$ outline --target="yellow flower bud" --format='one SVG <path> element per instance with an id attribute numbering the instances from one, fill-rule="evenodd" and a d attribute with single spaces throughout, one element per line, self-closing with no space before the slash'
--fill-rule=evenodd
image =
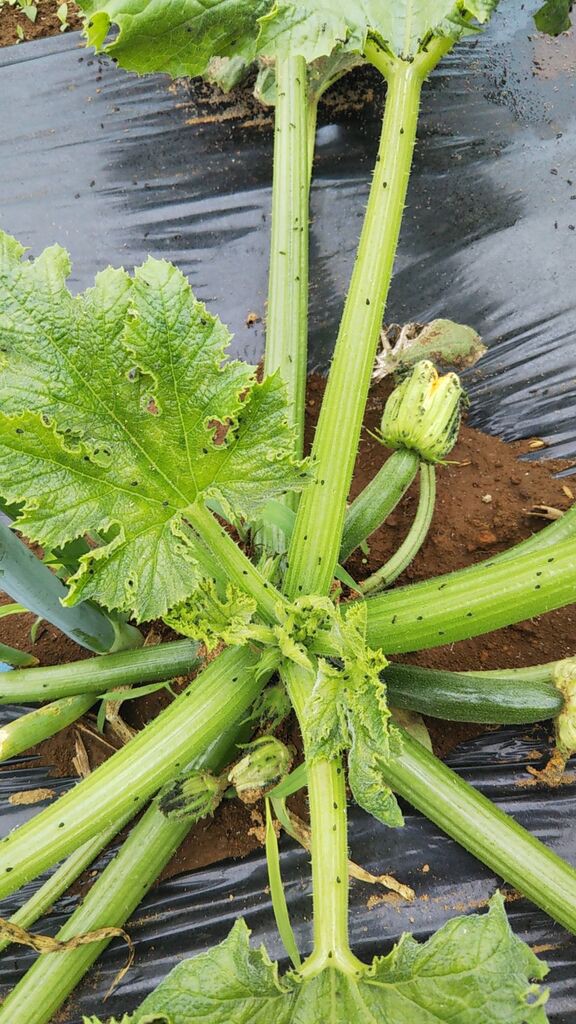
<path id="1" fill-rule="evenodd" d="M 451 450 L 456 442 L 461 416 L 461 409 L 464 393 L 458 376 L 454 373 L 439 376 L 433 364 L 425 360 L 417 363 L 409 374 L 392 393 L 387 401 L 382 419 L 381 430 L 383 443 L 394 449 L 405 448 L 417 451 L 424 462 L 434 463 L 442 460 Z"/>

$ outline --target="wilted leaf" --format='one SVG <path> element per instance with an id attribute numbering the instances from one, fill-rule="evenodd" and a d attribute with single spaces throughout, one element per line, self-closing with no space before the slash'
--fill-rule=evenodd
<path id="1" fill-rule="evenodd" d="M 482 339 L 473 328 L 445 319 L 438 319 L 424 325 L 412 323 L 404 325 L 401 329 L 396 325 L 392 325 L 382 334 L 382 348 L 378 354 L 373 375 L 374 379 L 379 380 L 390 374 L 407 370 L 422 360 L 430 360 L 439 369 L 455 369 L 459 372 L 474 366 L 487 351 Z M 393 333 L 394 337 L 393 345 L 389 339 Z"/>

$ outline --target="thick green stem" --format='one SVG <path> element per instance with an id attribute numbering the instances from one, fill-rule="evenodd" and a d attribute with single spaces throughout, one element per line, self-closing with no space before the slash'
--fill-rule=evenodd
<path id="1" fill-rule="evenodd" d="M 540 682 L 545 683 L 554 681 L 555 671 L 565 658 L 550 662 L 521 668 L 512 668 L 496 670 L 484 670 L 480 672 L 472 671 L 463 672 L 456 674 L 467 676 L 473 675 L 482 680 L 499 680 L 504 683 Z"/>
<path id="2" fill-rule="evenodd" d="M 264 577 L 209 510 L 199 503 L 187 511 L 187 517 L 192 526 L 197 530 L 212 552 L 218 559 L 227 578 L 238 587 L 251 595 L 257 603 L 259 614 L 268 623 L 277 621 L 277 607 L 285 601 L 282 594 Z"/>
<path id="3" fill-rule="evenodd" d="M 366 215 L 314 443 L 315 477 L 302 496 L 289 552 L 289 565 L 286 576 L 286 592 L 292 597 L 305 593 L 328 593 L 338 557 L 348 495 L 381 324 L 395 256 L 415 141 L 422 76 L 411 64 L 396 61 L 389 75 L 389 85 L 381 140 Z"/>
<path id="4" fill-rule="evenodd" d="M 313 171 L 318 115 L 318 108 L 319 96 L 309 96 L 307 107 L 307 153 L 308 175 L 308 182 L 310 187 Z"/>
<path id="5" fill-rule="evenodd" d="M 307 764 L 307 771 L 311 832 L 314 946 L 312 954 L 304 964 L 301 973 L 309 978 L 327 966 L 337 967 L 349 974 L 355 974 L 362 966 L 350 951 L 348 931 L 348 855 L 345 775 L 341 762 L 325 760 Z M 299 721 L 303 722 L 306 711 L 306 704 L 313 681 L 313 675 L 293 663 L 285 662 L 282 674 Z"/>
<path id="6" fill-rule="evenodd" d="M 444 765 L 402 729 L 403 754 L 380 763 L 384 781 L 461 845 L 570 931 L 576 932 L 576 870 L 558 856 Z"/>
<path id="7" fill-rule="evenodd" d="M 305 58 L 289 56 L 276 61 L 277 97 L 275 111 L 274 162 L 272 200 L 272 228 L 265 359 L 265 372 L 270 375 L 278 370 L 287 386 L 290 405 L 290 417 L 297 434 L 296 453 L 301 458 L 303 447 L 307 351 L 308 276 L 308 212 L 309 192 L 307 71 Z"/>
<path id="8" fill-rule="evenodd" d="M 104 870 L 79 907 L 56 936 L 62 940 L 103 927 L 122 927 L 155 881 L 190 829 L 190 823 L 166 818 L 155 800 L 134 828 L 116 856 Z M 0 1010 L 0 1024 L 47 1024 L 111 940 L 106 940 L 68 951 L 40 956 L 7 998 Z M 224 730 L 215 741 L 195 762 L 195 766 L 220 771 L 230 759 L 236 746 L 239 728 L 235 725 L 232 729 Z M 83 855 L 84 847 L 76 855 Z"/>
<path id="9" fill-rule="evenodd" d="M 181 843 L 190 827 L 189 823 L 169 821 L 154 803 L 135 827 L 115 858 L 100 876 L 81 905 L 56 936 L 63 941 L 101 927 L 122 927 L 156 879 L 165 865 Z M 110 939 L 69 951 L 41 955 L 0 1007 L 0 1024 L 48 1024 L 64 1001 L 109 943 Z"/>
<path id="10" fill-rule="evenodd" d="M 126 651 L 62 665 L 27 669 L 0 676 L 0 704 L 40 702 L 79 695 L 97 694 L 135 683 L 152 683 L 187 674 L 199 665 L 198 644 L 190 640 L 180 640 L 130 651 Z"/>
<path id="11" fill-rule="evenodd" d="M 392 654 L 439 646 L 486 633 L 573 603 L 576 599 L 576 555 L 573 541 L 569 540 L 539 552 L 529 552 L 512 561 L 486 563 L 391 591 L 366 600 L 368 644 Z M 318 653 L 325 653 L 325 647 L 318 646 Z"/>
<path id="12" fill-rule="evenodd" d="M 420 464 L 420 458 L 416 452 L 404 449 L 393 452 L 375 476 L 349 506 L 345 513 L 344 526 L 339 555 L 339 562 L 344 563 L 351 553 L 379 527 L 391 513 L 403 496 L 415 477 Z"/>
<path id="13" fill-rule="evenodd" d="M 63 698 L 20 716 L 0 728 L 0 762 L 13 757 L 47 739 L 77 720 L 88 711 L 95 701 L 95 694 Z"/>
<path id="14" fill-rule="evenodd" d="M 88 602 L 65 608 L 61 602 L 67 593 L 67 587 L 24 544 L 9 527 L 0 522 L 0 587 L 15 600 L 35 614 L 50 622 L 81 646 L 98 653 L 140 646 L 144 640 L 137 629 L 119 621 L 113 621 L 102 610 Z"/>
<path id="15" fill-rule="evenodd" d="M 307 65 L 304 58 L 290 56 L 276 60 L 276 88 L 270 266 L 265 356 L 265 373 L 272 374 L 278 370 L 286 385 L 290 404 L 289 417 L 295 432 L 294 452 L 297 458 L 303 457 L 307 362 L 308 304 L 309 200 L 311 164 Z M 274 552 L 285 552 L 285 539 L 281 530 L 270 524 L 262 528 L 259 538 L 265 549 Z M 287 507 L 297 508 L 298 495 L 290 494 L 284 498 Z"/>
<path id="16" fill-rule="evenodd" d="M 131 807 L 136 811 L 161 787 L 211 744 L 218 736 L 240 719 L 257 696 L 266 680 L 253 673 L 259 657 L 247 647 L 227 649 L 202 672 L 178 698 L 119 751 L 62 797 L 0 842 L 0 898 L 9 894 L 126 814 Z"/>
<path id="17" fill-rule="evenodd" d="M 363 593 L 370 593 L 390 585 L 411 563 L 416 556 L 427 536 L 432 520 L 435 506 L 436 494 L 436 475 L 435 466 L 423 463 L 421 467 L 419 502 L 415 518 L 404 541 L 388 561 L 376 572 L 360 584 L 360 588 Z"/>
<path id="18" fill-rule="evenodd" d="M 10 919 L 10 922 L 18 925 L 23 928 L 30 929 L 34 923 L 50 911 L 55 904 L 114 838 L 127 822 L 121 820 L 109 829 L 103 831 L 71 854 Z M 10 939 L 0 941 L 0 953 L 10 945 Z"/>
<path id="19" fill-rule="evenodd" d="M 520 543 L 494 556 L 490 561 L 507 561 L 529 552 L 541 551 L 545 548 L 553 546 L 565 540 L 574 539 L 576 535 L 576 503 L 565 512 L 563 516 Z"/>
<path id="20" fill-rule="evenodd" d="M 316 475 L 301 498 L 290 546 L 284 590 L 290 596 L 329 593 L 341 543 L 348 495 L 400 228 L 415 140 L 422 77 L 412 65 L 397 61 L 388 72 L 389 86 L 380 145 L 362 234 L 313 447 Z M 349 948 L 347 919 L 348 911 L 346 805 L 342 763 L 336 760 L 308 765 L 308 786 L 312 828 L 312 863 L 314 891 L 314 949 L 302 972 L 313 973 L 335 962 L 347 973 L 354 973 L 361 967 Z M 309 674 L 288 670 L 289 692 L 301 723 L 312 684 Z"/>

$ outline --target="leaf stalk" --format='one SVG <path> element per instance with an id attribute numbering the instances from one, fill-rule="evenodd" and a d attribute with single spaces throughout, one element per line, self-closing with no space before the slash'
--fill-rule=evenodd
<path id="1" fill-rule="evenodd" d="M 432 520 L 435 506 L 436 492 L 436 471 L 433 465 L 422 463 L 420 471 L 420 491 L 418 505 L 414 520 L 405 539 L 389 560 L 378 570 L 360 584 L 361 592 L 365 594 L 387 587 L 411 564 L 426 539 Z"/>
<path id="2" fill-rule="evenodd" d="M 206 667 L 181 695 L 130 741 L 89 776 L 6 838 L 0 844 L 0 898 L 10 894 L 70 853 L 132 808 L 136 812 L 163 785 L 200 754 L 224 731 L 241 719 L 266 682 L 266 677 L 255 677 L 258 655 L 246 647 L 227 649 Z"/>
<path id="3" fill-rule="evenodd" d="M 303 593 L 328 593 L 338 558 L 346 506 L 384 309 L 390 283 L 404 206 L 415 140 L 422 78 L 409 63 L 396 62 L 394 73 L 390 75 L 382 132 L 366 214 L 313 447 L 315 477 L 301 498 L 289 552 L 289 565 L 286 575 L 286 591 L 291 598 Z"/>
<path id="4" fill-rule="evenodd" d="M 301 459 L 303 450 L 307 356 L 308 283 L 308 210 L 310 176 L 308 158 L 307 119 L 307 69 L 304 57 L 290 56 L 276 61 L 276 104 L 275 108 L 271 246 L 265 359 L 265 373 L 270 375 L 279 370 L 287 387 L 290 406 L 289 416 L 296 432 L 296 456 Z"/>
<path id="5" fill-rule="evenodd" d="M 125 651 L 60 665 L 21 670 L 0 679 L 0 704 L 52 701 L 87 694 L 97 695 L 130 684 L 154 683 L 190 673 L 199 665 L 198 644 L 189 640 L 178 640 L 168 643 L 145 647 L 132 651 Z"/>
<path id="6" fill-rule="evenodd" d="M 576 870 L 431 754 L 402 729 L 403 753 L 381 764 L 383 777 L 392 788 L 497 874 L 511 884 L 562 925 L 572 932 L 576 932 Z"/>
<path id="7" fill-rule="evenodd" d="M 313 897 L 313 952 L 305 962 L 300 973 L 305 977 L 312 977 L 327 967 L 336 967 L 345 973 L 355 975 L 362 969 L 362 965 L 350 950 L 348 928 L 348 903 L 349 881 L 345 774 L 340 760 L 322 760 L 307 764 L 307 775 L 310 813 Z M 313 674 L 289 661 L 284 663 L 282 674 L 298 718 L 302 722 L 306 713 L 306 705 L 312 684 Z"/>

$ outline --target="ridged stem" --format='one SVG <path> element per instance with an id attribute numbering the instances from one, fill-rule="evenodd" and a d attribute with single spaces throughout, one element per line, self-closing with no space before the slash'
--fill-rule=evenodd
<path id="1" fill-rule="evenodd" d="M 189 823 L 169 821 L 154 803 L 134 828 L 113 861 L 101 874 L 82 903 L 59 932 L 57 938 L 63 941 L 101 927 L 122 927 L 155 881 L 163 868 L 181 843 L 190 827 Z M 0 1008 L 0 1024 L 48 1024 L 67 997 L 109 943 L 108 939 L 69 951 L 41 955 L 10 993 Z"/>
<path id="2" fill-rule="evenodd" d="M 187 674 L 199 665 L 198 644 L 190 640 L 180 640 L 172 642 L 55 666 L 24 669 L 0 677 L 0 704 L 40 702 L 79 695 L 97 694 L 134 683 L 152 683 Z"/>
<path id="3" fill-rule="evenodd" d="M 494 556 L 491 561 L 497 562 L 508 561 L 526 553 L 541 551 L 546 548 L 576 537 L 576 504 L 573 504 L 560 518 L 518 544 Z"/>
<path id="4" fill-rule="evenodd" d="M 365 219 L 313 447 L 315 477 L 301 498 L 289 552 L 289 565 L 286 575 L 286 592 L 292 597 L 302 594 L 328 593 L 338 557 L 348 495 L 381 324 L 395 256 L 415 141 L 422 78 L 413 65 L 398 61 L 388 77 L 389 84 L 381 139 Z"/>
<path id="5" fill-rule="evenodd" d="M 30 930 L 36 921 L 48 913 L 62 895 L 68 890 L 84 871 L 108 845 L 128 821 L 120 821 L 87 842 L 67 858 L 27 901 L 22 907 L 11 916 L 10 922 Z M 0 953 L 10 946 L 10 939 L 0 941 Z"/>
<path id="6" fill-rule="evenodd" d="M 305 977 L 313 976 L 325 967 L 337 967 L 349 974 L 355 974 L 362 966 L 350 950 L 348 930 L 348 854 L 345 774 L 341 762 L 324 760 L 307 764 L 307 772 L 311 833 L 314 948 L 300 972 Z M 306 711 L 306 704 L 313 681 L 313 675 L 294 663 L 286 662 L 283 667 L 282 674 L 299 721 L 303 722 Z"/>
<path id="7" fill-rule="evenodd" d="M 480 680 L 499 680 L 504 683 L 512 683 L 521 684 L 525 682 L 552 682 L 557 668 L 566 658 L 522 668 L 511 668 L 495 670 L 484 670 L 480 672 L 470 671 L 455 674 L 464 676 L 473 675 Z"/>
<path id="8" fill-rule="evenodd" d="M 380 144 L 362 233 L 313 446 L 315 476 L 301 497 L 290 546 L 284 590 L 291 599 L 301 594 L 329 594 L 339 553 L 345 518 L 346 507 L 379 334 L 396 251 L 416 135 L 420 93 L 423 78 L 412 65 L 399 61 L 388 72 L 388 90 Z M 314 948 L 301 973 L 309 976 L 332 964 L 353 975 L 361 966 L 349 947 L 348 916 L 346 799 L 342 762 L 338 759 L 308 765 L 308 787 L 312 832 L 312 866 L 314 889 Z M 290 695 L 301 723 L 313 681 L 311 674 L 288 667 L 286 671 Z"/>
<path id="9" fill-rule="evenodd" d="M 547 847 L 430 753 L 402 729 L 403 750 L 401 755 L 380 762 L 384 781 L 461 845 L 567 929 L 576 933 L 576 870 Z"/>
<path id="10" fill-rule="evenodd" d="M 226 578 L 240 589 L 246 591 L 257 603 L 259 615 L 268 623 L 277 621 L 277 607 L 285 601 L 282 595 L 262 574 L 250 559 L 222 526 L 209 509 L 197 504 L 187 511 L 187 519 L 200 534 L 214 556 L 218 559 Z"/>
<path id="11" fill-rule="evenodd" d="M 61 699 L 24 714 L 0 727 L 0 762 L 16 756 L 52 736 L 77 720 L 90 709 L 96 699 L 95 695 L 81 695 Z"/>
<path id="12" fill-rule="evenodd" d="M 307 71 L 305 58 L 290 56 L 276 60 L 276 98 L 274 132 L 274 162 L 272 194 L 272 224 L 265 360 L 265 373 L 271 374 L 279 370 L 287 387 L 290 404 L 289 417 L 296 431 L 296 455 L 301 458 L 303 447 L 307 353 L 308 279 L 308 209 L 310 174 L 308 158 L 307 117 Z"/>
<path id="13" fill-rule="evenodd" d="M 244 715 L 264 684 L 265 678 L 256 678 L 254 672 L 259 656 L 247 648 L 228 648 L 208 665 L 186 690 L 129 742 L 86 778 L 24 825 L 14 831 L 0 843 L 0 898 L 8 895 L 125 815 L 131 807 L 136 812 L 151 796 Z"/>
<path id="14" fill-rule="evenodd" d="M 514 559 L 486 563 L 391 591 L 366 600 L 367 616 L 367 636 L 369 644 L 391 654 L 440 646 L 495 630 L 570 604 L 576 600 L 576 552 L 573 539 L 539 551 L 531 551 Z"/>
<path id="15" fill-rule="evenodd" d="M 123 927 L 190 830 L 190 823 L 166 818 L 154 801 L 133 829 L 115 857 L 103 871 L 78 908 L 57 935 L 61 941 L 103 927 Z M 11 992 L 0 1009 L 0 1024 L 49 1024 L 54 1015 L 111 940 L 106 940 L 69 951 L 44 955 L 37 960 Z M 233 756 L 238 726 L 220 733 L 217 739 L 197 760 L 195 766 L 220 771 Z"/>
<path id="16" fill-rule="evenodd" d="M 295 432 L 294 454 L 298 459 L 303 456 L 307 364 L 308 318 L 309 199 L 314 139 L 310 139 L 307 65 L 303 57 L 287 56 L 276 59 L 276 99 L 274 121 L 274 146 L 269 286 L 266 324 L 265 373 L 270 375 L 278 370 L 286 385 L 290 404 L 288 415 Z M 259 533 L 258 542 L 271 552 L 284 552 L 286 538 L 277 526 L 265 524 Z M 283 500 L 289 508 L 297 508 L 298 495 L 288 493 Z"/>

